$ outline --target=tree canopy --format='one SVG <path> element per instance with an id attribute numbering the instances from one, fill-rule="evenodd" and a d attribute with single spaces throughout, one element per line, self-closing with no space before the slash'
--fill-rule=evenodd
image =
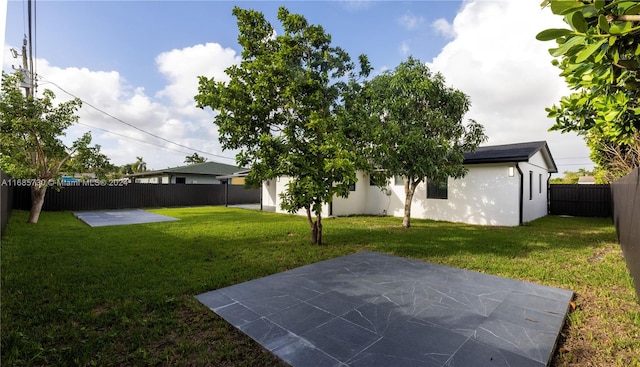
<path id="1" fill-rule="evenodd" d="M 31 187 L 32 197 L 32 205 L 29 219 L 29 223 L 37 223 L 47 189 L 60 175 L 65 165 L 89 167 L 99 171 L 105 166 L 110 166 L 108 159 L 100 153 L 99 146 L 90 147 L 91 136 L 88 132 L 73 142 L 71 146 L 66 146 L 60 138 L 65 135 L 65 130 L 79 120 L 75 113 L 81 106 L 81 101 L 76 99 L 54 105 L 55 94 L 49 90 L 44 91 L 42 97 L 25 97 L 18 86 L 21 79 L 21 75 L 3 73 L 0 95 L 0 168 L 14 178 L 24 180 L 25 184 Z"/>
<path id="2" fill-rule="evenodd" d="M 146 172 L 147 170 L 147 163 L 145 162 L 143 157 L 137 156 L 136 158 L 136 162 L 132 163 L 131 165 L 131 169 L 133 173 L 137 173 Z"/>
<path id="3" fill-rule="evenodd" d="M 594 176 L 595 172 L 587 170 L 583 168 L 579 168 L 577 172 L 571 171 L 563 171 L 563 177 L 558 177 L 550 179 L 550 184 L 577 184 L 580 177 L 587 176 Z"/>
<path id="4" fill-rule="evenodd" d="M 205 163 L 207 160 L 207 158 L 201 156 L 196 152 L 192 153 L 194 154 L 185 157 L 185 159 L 184 163 L 188 164 L 188 165 L 201 163 Z"/>
<path id="5" fill-rule="evenodd" d="M 388 177 L 403 176 L 405 187 L 405 204 L 403 226 L 410 227 L 411 204 L 416 187 L 426 179 L 441 182 L 449 177 L 456 178 L 463 177 L 467 171 L 463 165 L 464 153 L 474 151 L 485 138 L 483 126 L 472 120 L 465 126 L 463 118 L 470 106 L 469 97 L 462 92 L 446 86 L 444 77 L 440 73 L 433 74 L 425 64 L 411 57 L 393 70 L 380 74 L 365 84 L 365 95 L 373 123 L 375 148 L 373 154 L 373 162 Z"/>
<path id="6" fill-rule="evenodd" d="M 291 178 L 281 199 L 283 209 L 293 212 L 305 209 L 311 230 L 311 242 L 317 244 L 322 244 L 322 205 L 330 202 L 335 195 L 347 197 L 349 184 L 356 182 L 356 170 L 366 163 L 350 136 L 359 130 L 353 128 L 352 119 L 340 117 L 341 103 L 358 84 L 353 81 L 360 76 L 366 76 L 370 69 L 365 56 L 360 56 L 360 74 L 355 73 L 355 66 L 346 51 L 331 44 L 331 37 L 320 25 L 311 25 L 302 15 L 290 13 L 284 6 L 279 8 L 277 18 L 283 29 L 282 35 L 277 33 L 261 12 L 234 7 L 233 11 L 239 30 L 238 42 L 242 47 L 242 62 L 225 69 L 230 81 L 226 82 L 203 76 L 199 77 L 199 92 L 195 97 L 199 108 L 209 107 L 217 112 L 214 121 L 218 128 L 223 149 L 240 149 L 236 157 L 239 166 L 252 168 L 246 181 L 253 185 L 281 176 Z"/>
<path id="7" fill-rule="evenodd" d="M 562 16 L 569 28 L 543 30 L 537 35 L 537 39 L 543 41 L 556 40 L 557 47 L 550 49 L 550 54 L 555 58 L 552 62 L 560 68 L 562 76 L 574 93 L 561 98 L 560 103 L 547 109 L 549 117 L 556 120 L 551 129 L 566 132 L 575 132 L 584 136 L 592 152 L 591 158 L 598 164 L 599 169 L 611 170 L 611 177 L 624 175 L 627 169 L 638 165 L 640 145 L 640 81 L 637 74 L 640 69 L 640 2 L 624 0 L 609 1 L 601 0 L 547 0 L 542 3 L 542 7 L 549 7 L 553 14 Z"/>

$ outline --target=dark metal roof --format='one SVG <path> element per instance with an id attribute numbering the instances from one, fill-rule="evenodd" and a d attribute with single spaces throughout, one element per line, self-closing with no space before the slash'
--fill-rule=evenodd
<path id="1" fill-rule="evenodd" d="M 557 168 L 546 142 L 544 141 L 529 142 L 490 146 L 480 147 L 474 152 L 464 153 L 464 164 L 498 163 L 517 162 L 524 162 L 529 160 L 537 152 L 542 151 L 542 154 L 550 169 L 549 172 L 557 172 Z"/>
<path id="2" fill-rule="evenodd" d="M 128 175 L 129 177 L 154 176 L 167 173 L 174 174 L 210 175 L 219 176 L 232 174 L 243 169 L 236 166 L 215 162 L 206 162 L 202 163 L 158 170 L 149 171 Z"/>

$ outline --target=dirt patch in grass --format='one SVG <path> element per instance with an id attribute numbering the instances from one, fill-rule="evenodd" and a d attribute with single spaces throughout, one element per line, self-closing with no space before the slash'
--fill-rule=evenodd
<path id="1" fill-rule="evenodd" d="M 607 246 L 609 247 L 600 248 L 595 251 L 593 255 L 586 260 L 590 263 L 593 263 L 598 262 L 603 260 L 606 255 L 619 252 L 618 248 L 611 247 Z"/>
<path id="2" fill-rule="evenodd" d="M 177 311 L 178 327 L 158 341 L 150 346 L 150 354 L 160 358 L 152 363 L 157 366 L 217 366 L 221 367 L 256 366 L 287 367 L 287 365 L 272 353 L 264 349 L 260 345 L 199 303 L 192 296 L 181 296 L 180 303 L 184 305 Z"/>
<path id="3" fill-rule="evenodd" d="M 607 367 L 611 365 L 640 367 L 640 307 L 635 296 L 630 288 L 611 284 L 606 290 L 590 287 L 577 290 L 575 299 L 576 309 L 570 312 L 561 334 L 556 353 L 550 366 L 577 367 Z M 596 263 L 607 261 L 607 257 L 617 257 L 621 256 L 619 248 L 607 246 L 595 252 L 593 256 L 586 260 L 590 263 Z"/>

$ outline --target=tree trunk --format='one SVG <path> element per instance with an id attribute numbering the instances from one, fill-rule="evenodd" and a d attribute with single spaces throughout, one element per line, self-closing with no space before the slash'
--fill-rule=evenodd
<path id="1" fill-rule="evenodd" d="M 39 187 L 35 185 L 31 187 L 31 195 L 32 203 L 28 220 L 28 223 L 34 223 L 34 224 L 38 222 L 40 213 L 43 205 L 47 187 L 46 185 Z"/>
<path id="2" fill-rule="evenodd" d="M 310 206 L 306 208 L 308 222 L 310 226 L 311 230 L 311 243 L 315 245 L 322 245 L 322 232 L 321 213 L 316 213 L 316 219 L 315 221 L 312 219 Z"/>
<path id="3" fill-rule="evenodd" d="M 405 181 L 405 198 L 404 213 L 403 224 L 402 224 L 404 228 L 410 228 L 411 224 L 410 222 L 411 216 L 411 206 L 412 200 L 415 190 L 415 185 L 409 182 L 408 177 Z"/>
<path id="4" fill-rule="evenodd" d="M 321 213 L 316 213 L 315 232 L 315 236 L 316 236 L 315 240 L 315 244 L 320 245 L 322 245 L 322 230 Z"/>

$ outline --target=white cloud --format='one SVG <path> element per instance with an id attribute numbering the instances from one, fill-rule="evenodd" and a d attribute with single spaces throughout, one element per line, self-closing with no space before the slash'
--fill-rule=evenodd
<path id="1" fill-rule="evenodd" d="M 432 27 L 436 30 L 436 32 L 440 34 L 446 38 L 454 38 L 455 36 L 455 31 L 453 25 L 445 19 L 443 18 L 439 18 L 432 23 Z"/>
<path id="2" fill-rule="evenodd" d="M 340 0 L 341 5 L 348 10 L 353 11 L 357 11 L 363 9 L 369 8 L 371 4 L 372 0 Z"/>
<path id="3" fill-rule="evenodd" d="M 228 157 L 234 157 L 233 152 L 222 152 L 213 120 L 213 113 L 209 110 L 197 109 L 194 99 L 197 89 L 199 75 L 212 76 L 219 80 L 226 80 L 225 68 L 240 60 L 234 51 L 212 43 L 162 53 L 156 59 L 158 70 L 168 81 L 165 87 L 154 96 L 148 95 L 142 87 L 133 86 L 117 71 L 97 71 L 84 68 L 61 68 L 51 65 L 44 59 L 36 60 L 41 78 L 38 90 L 51 89 L 56 95 L 56 100 L 60 102 L 73 98 L 58 87 L 80 98 L 86 102 L 78 113 L 80 123 L 71 127 L 63 139 L 68 144 L 88 130 L 92 131 L 93 143 L 102 145 L 102 150 L 114 164 L 121 165 L 134 162 L 137 156 L 143 157 L 149 169 L 159 169 L 183 164 L 184 157 L 198 150 Z M 162 138 L 191 148 L 180 147 L 152 136 L 118 121 L 118 119 Z M 12 57 L 7 58 L 9 46 L 5 48 L 4 70 L 11 70 Z M 199 153 L 209 159 L 231 164 L 235 161 Z"/>
<path id="4" fill-rule="evenodd" d="M 552 14 L 548 9 L 541 9 L 536 1 L 468 1 L 453 20 L 454 38 L 429 65 L 433 70 L 442 72 L 448 84 L 470 95 L 472 106 L 467 116 L 484 125 L 489 139 L 488 144 L 504 144 L 527 141 L 547 140 L 560 171 L 575 170 L 582 167 L 590 168 L 589 152 L 583 139 L 573 134 L 552 133 L 547 131 L 554 121 L 547 118 L 545 108 L 557 103 L 560 97 L 569 93 L 562 78 L 558 76 L 560 70 L 552 66 L 548 49 L 554 45 L 550 42 L 539 42 L 534 37 L 542 29 L 564 27 L 561 18 Z M 568 166 L 568 164 L 585 162 L 585 166 Z M 567 157 L 583 157 L 579 160 L 568 160 Z"/>
<path id="5" fill-rule="evenodd" d="M 409 42 L 405 40 L 405 41 L 402 42 L 399 47 L 399 50 L 402 55 L 406 55 L 409 54 L 410 50 Z"/>
<path id="6" fill-rule="evenodd" d="M 405 13 L 405 14 L 398 18 L 398 23 L 408 30 L 413 30 L 421 26 L 424 22 L 424 17 L 414 15 L 409 12 Z"/>
<path id="7" fill-rule="evenodd" d="M 228 66 L 240 62 L 240 58 L 235 51 L 229 48 L 224 48 L 216 43 L 206 43 L 180 49 L 175 49 L 161 54 L 155 59 L 159 70 L 170 83 L 156 95 L 161 98 L 165 97 L 169 99 L 173 106 L 180 108 L 186 114 L 194 111 L 195 102 L 193 97 L 197 94 L 198 76 L 212 77 L 220 81 L 227 81 L 229 77 L 223 72 Z"/>

